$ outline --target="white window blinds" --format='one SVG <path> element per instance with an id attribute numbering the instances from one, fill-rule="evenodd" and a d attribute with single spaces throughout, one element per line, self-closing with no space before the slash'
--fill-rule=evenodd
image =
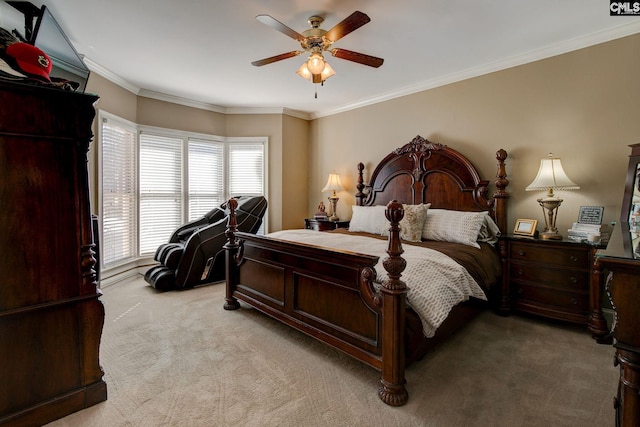
<path id="1" fill-rule="evenodd" d="M 252 195 L 264 195 L 264 143 L 249 143 L 237 142 L 228 144 L 229 154 L 229 160 L 228 164 L 229 172 L 229 196 Z"/>
<path id="2" fill-rule="evenodd" d="M 188 179 L 189 193 L 188 197 L 189 215 L 189 221 L 200 217 L 223 203 L 225 199 L 224 188 L 224 144 L 207 140 L 189 139 L 188 144 Z"/>
<path id="3" fill-rule="evenodd" d="M 130 260 L 135 258 L 136 228 L 136 134 L 135 130 L 103 118 L 101 133 L 102 142 L 101 146 L 102 220 L 100 247 L 102 263 L 105 267 Z"/>
<path id="4" fill-rule="evenodd" d="M 143 132 L 140 137 L 140 255 L 148 255 L 153 254 L 159 245 L 168 241 L 173 231 L 182 224 L 182 138 L 162 136 Z"/>

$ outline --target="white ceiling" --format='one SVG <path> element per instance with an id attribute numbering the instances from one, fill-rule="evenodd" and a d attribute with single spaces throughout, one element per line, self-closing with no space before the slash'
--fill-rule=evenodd
<path id="1" fill-rule="evenodd" d="M 610 17 L 608 1 L 601 0 L 294 0 L 48 0 L 44 2 L 32 1 L 37 7 L 45 3 L 92 70 L 119 83 L 134 92 L 161 98 L 165 95 L 205 104 L 230 112 L 256 108 L 298 110 L 313 118 L 326 115 L 566 52 L 631 34 L 640 32 L 640 17 Z M 328 56 L 328 61 L 336 72 L 314 96 L 315 86 L 294 73 L 306 57 L 300 56 L 260 67 L 251 66 L 252 61 L 299 49 L 296 41 L 256 20 L 257 14 L 268 14 L 300 33 L 309 28 L 306 20 L 314 14 L 326 18 L 322 28 L 328 30 L 356 10 L 369 14 L 370 22 L 336 42 L 334 46 L 384 58 L 384 64 L 377 69 Z"/>

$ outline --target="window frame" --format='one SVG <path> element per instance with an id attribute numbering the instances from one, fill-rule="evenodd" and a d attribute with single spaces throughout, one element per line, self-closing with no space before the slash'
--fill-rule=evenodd
<path id="1" fill-rule="evenodd" d="M 181 206 L 182 223 L 188 222 L 190 197 L 189 180 L 189 141 L 206 142 L 223 145 L 223 197 L 225 201 L 232 196 L 229 192 L 229 147 L 236 144 L 261 144 L 263 148 L 263 163 L 262 178 L 263 194 L 268 200 L 268 192 L 269 138 L 265 136 L 251 137 L 226 137 L 138 124 L 134 123 L 103 110 L 98 110 L 98 152 L 97 173 L 98 205 L 97 209 L 100 225 L 100 241 L 103 241 L 103 205 L 104 201 L 103 186 L 103 162 L 104 158 L 103 149 L 103 120 L 112 121 L 115 125 L 124 127 L 135 132 L 135 158 L 134 162 L 136 199 L 135 204 L 134 245 L 132 258 L 106 265 L 101 253 L 100 256 L 102 273 L 107 273 L 112 270 L 118 270 L 132 264 L 148 263 L 153 254 L 140 254 L 141 241 L 140 206 L 141 199 L 140 186 L 140 134 L 145 133 L 166 137 L 182 139 L 182 183 Z M 268 219 L 266 211 L 263 220 L 263 231 L 267 233 Z M 233 194 L 234 197 L 241 194 Z M 100 247 L 101 252 L 104 248 Z"/>

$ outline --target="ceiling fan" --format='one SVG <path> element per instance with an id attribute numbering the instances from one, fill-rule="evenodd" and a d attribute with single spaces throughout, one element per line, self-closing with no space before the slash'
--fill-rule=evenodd
<path id="1" fill-rule="evenodd" d="M 384 59 L 340 48 L 332 48 L 333 43 L 369 22 L 370 18 L 360 11 L 356 11 L 328 31 L 321 29 L 320 26 L 325 19 L 319 16 L 312 16 L 307 20 L 311 28 L 301 34 L 268 15 L 257 15 L 256 19 L 299 42 L 302 50 L 296 50 L 252 62 L 254 66 L 261 66 L 300 55 L 305 52 L 311 53 L 307 61 L 298 69 L 297 73 L 313 83 L 322 83 L 328 78 L 335 74 L 333 70 L 324 59 L 323 52 L 330 52 L 332 56 L 376 68 L 380 67 L 383 63 Z"/>

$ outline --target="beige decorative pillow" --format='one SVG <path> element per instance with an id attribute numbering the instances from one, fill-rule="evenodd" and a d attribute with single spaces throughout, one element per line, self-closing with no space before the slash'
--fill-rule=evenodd
<path id="1" fill-rule="evenodd" d="M 354 232 L 365 232 L 380 235 L 383 231 L 388 222 L 387 221 L 385 215 L 386 206 L 381 205 L 371 206 L 362 206 L 354 205 L 352 208 L 352 217 L 349 224 L 349 231 Z"/>
<path id="2" fill-rule="evenodd" d="M 404 216 L 400 223 L 400 235 L 401 239 L 412 242 L 417 242 L 421 241 L 425 221 L 430 204 L 425 204 L 413 205 L 403 204 Z M 385 236 L 389 235 L 390 222 L 386 220 L 386 225 L 381 235 Z"/>
<path id="3" fill-rule="evenodd" d="M 437 209 L 429 209 L 426 220 L 423 227 L 422 238 L 428 240 L 445 241 L 459 243 L 479 248 L 478 239 L 480 230 L 486 217 L 488 216 L 488 212 L 471 212 Z"/>

